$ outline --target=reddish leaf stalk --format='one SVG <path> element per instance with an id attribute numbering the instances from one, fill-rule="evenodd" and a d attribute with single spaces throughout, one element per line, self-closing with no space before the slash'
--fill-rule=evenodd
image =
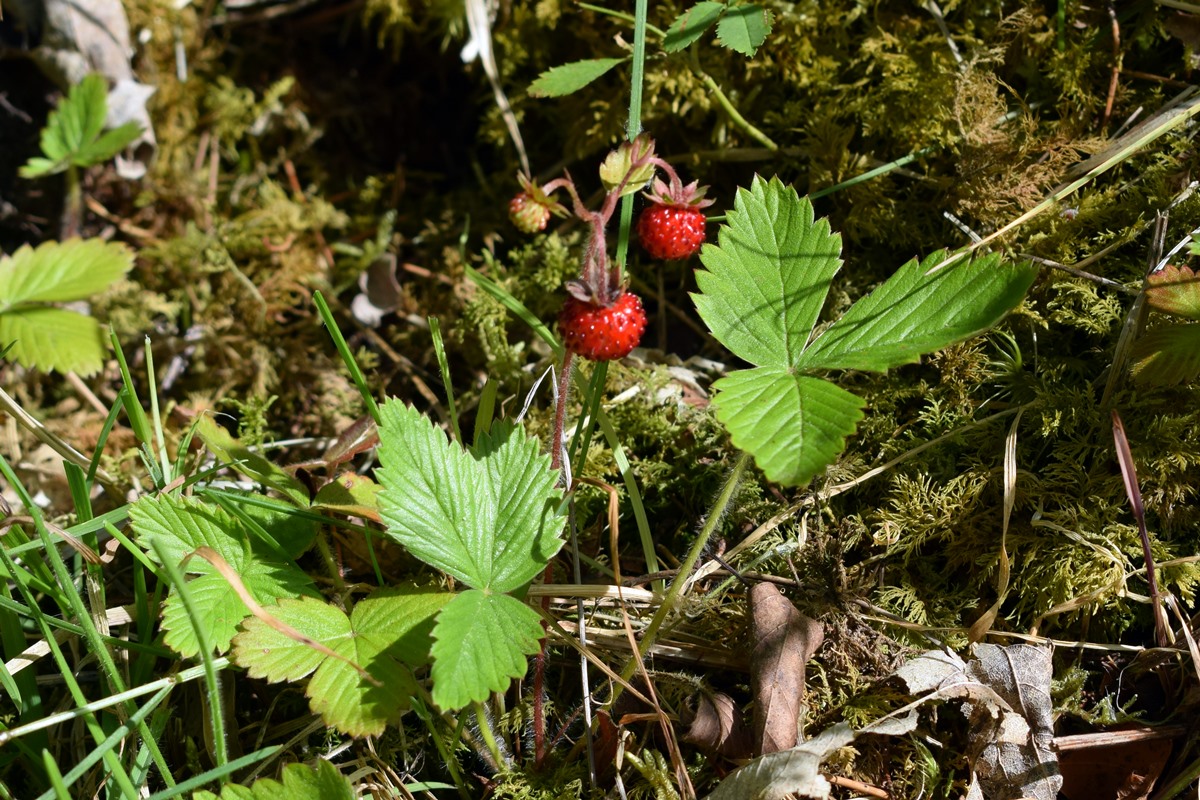
<path id="1" fill-rule="evenodd" d="M 1117 409 L 1111 411 L 1113 432 L 1119 466 L 1142 542 L 1146 567 L 1150 598 L 1155 624 L 1156 641 L 1159 647 L 1166 647 L 1171 643 L 1155 572 L 1155 563 L 1152 555 L 1151 544 L 1145 520 L 1144 506 L 1137 479 L 1135 465 L 1122 420 Z"/>

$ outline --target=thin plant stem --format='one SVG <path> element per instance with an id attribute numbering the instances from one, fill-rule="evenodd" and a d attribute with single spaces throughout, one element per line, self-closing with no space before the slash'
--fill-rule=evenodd
<path id="1" fill-rule="evenodd" d="M 438 319 L 434 317 L 427 317 L 434 348 L 447 398 L 448 409 L 451 425 L 455 440 L 464 444 L 461 433 L 453 388 L 451 382 L 450 370 Z"/>
<path id="2" fill-rule="evenodd" d="M 551 445 L 551 469 L 557 470 L 562 468 L 563 441 L 567 400 L 569 392 L 574 355 L 570 350 L 565 350 L 558 380 L 556 406 Z"/>
<path id="3" fill-rule="evenodd" d="M 203 664 L 207 696 L 209 701 L 215 761 L 218 768 L 225 766 L 229 761 L 225 730 L 223 705 L 219 679 L 214 663 L 213 651 L 206 628 L 201 624 L 198 610 L 188 590 L 183 573 L 172 560 L 163 543 L 156 537 L 151 537 L 150 543 L 162 567 L 179 598 L 191 623 Z"/>
<path id="4" fill-rule="evenodd" d="M 839 183 L 811 193 L 807 196 L 811 199 L 815 199 L 829 195 L 875 178 L 902 167 L 912 162 L 935 152 L 939 148 L 933 147 L 926 147 Z"/>
<path id="5" fill-rule="evenodd" d="M 635 15 L 585 2 L 578 2 L 577 4 L 580 8 L 635 24 L 637 24 Z M 646 23 L 644 29 L 660 38 L 665 38 L 666 32 L 656 26 Z"/>
<path id="6" fill-rule="evenodd" d="M 168 458 L 161 418 L 158 399 L 156 378 L 150 338 L 146 336 L 144 340 L 144 351 L 146 364 L 148 385 L 148 394 L 151 406 L 151 415 L 162 475 L 163 486 L 169 485 L 173 479 L 172 466 Z"/>
<path id="7" fill-rule="evenodd" d="M 473 705 L 481 737 L 494 761 L 494 766 L 497 771 L 504 768 L 505 762 L 492 729 L 487 711 L 483 704 L 477 701 Z"/>
<path id="8" fill-rule="evenodd" d="M 314 302 L 330 336 L 334 343 L 363 399 L 369 413 L 373 420 L 378 424 L 380 420 L 379 410 L 375 400 L 371 393 L 364 374 L 351 353 L 343 335 L 338 327 L 327 302 L 320 291 L 316 291 L 313 297 Z"/>
<path id="9" fill-rule="evenodd" d="M 774 154 L 781 148 L 772 139 L 743 117 L 714 79 L 697 65 L 693 65 L 693 70 L 697 75 L 735 125 L 751 138 L 761 144 Z"/>
<path id="10" fill-rule="evenodd" d="M 682 564 L 666 595 L 642 635 L 636 656 L 626 665 L 621 674 L 625 680 L 630 679 L 636 670 L 638 661 L 643 659 L 655 642 L 662 625 L 677 603 L 681 592 L 712 535 L 732 500 L 743 474 L 751 459 L 749 453 L 740 453 L 721 491 L 708 514 L 705 523 Z M 621 689 L 618 684 L 614 690 L 614 695 Z"/>
<path id="11" fill-rule="evenodd" d="M 79 169 L 74 163 L 69 163 L 66 172 L 66 198 L 62 229 L 62 239 L 67 239 L 78 236 L 82 227 L 83 211 L 83 203 L 81 182 Z"/>

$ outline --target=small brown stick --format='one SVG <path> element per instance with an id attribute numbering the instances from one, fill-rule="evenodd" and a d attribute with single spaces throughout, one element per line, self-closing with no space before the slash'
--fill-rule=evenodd
<path id="1" fill-rule="evenodd" d="M 1108 93 L 1104 112 L 1101 123 L 1102 128 L 1107 127 L 1112 113 L 1121 70 L 1120 37 L 1119 23 L 1113 3 L 1107 3 L 1107 9 L 1111 24 L 1113 43 L 1113 62 Z"/>
<path id="2" fill-rule="evenodd" d="M 859 794 L 877 798 L 881 798 L 881 800 L 890 800 L 891 796 L 887 791 L 875 786 L 849 778 L 828 775 L 822 774 L 831 784 L 849 789 Z"/>

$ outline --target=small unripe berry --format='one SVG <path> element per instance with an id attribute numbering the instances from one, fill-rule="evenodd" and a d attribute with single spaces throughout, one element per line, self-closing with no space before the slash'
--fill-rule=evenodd
<path id="1" fill-rule="evenodd" d="M 522 232 L 528 234 L 533 234 L 545 229 L 551 216 L 551 209 L 544 204 L 539 202 L 525 192 L 520 192 L 512 198 L 509 204 L 509 217 L 515 227 Z"/>

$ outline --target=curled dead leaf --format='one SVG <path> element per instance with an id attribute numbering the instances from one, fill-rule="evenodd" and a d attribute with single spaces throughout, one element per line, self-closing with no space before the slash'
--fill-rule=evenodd
<path id="1" fill-rule="evenodd" d="M 763 582 L 752 587 L 749 594 L 749 607 L 753 640 L 752 663 L 752 687 L 755 700 L 754 739 L 758 752 L 764 754 L 794 747 L 798 740 L 798 723 L 804 699 L 805 665 L 823 642 L 823 628 L 820 623 L 804 615 L 772 584 Z"/>

